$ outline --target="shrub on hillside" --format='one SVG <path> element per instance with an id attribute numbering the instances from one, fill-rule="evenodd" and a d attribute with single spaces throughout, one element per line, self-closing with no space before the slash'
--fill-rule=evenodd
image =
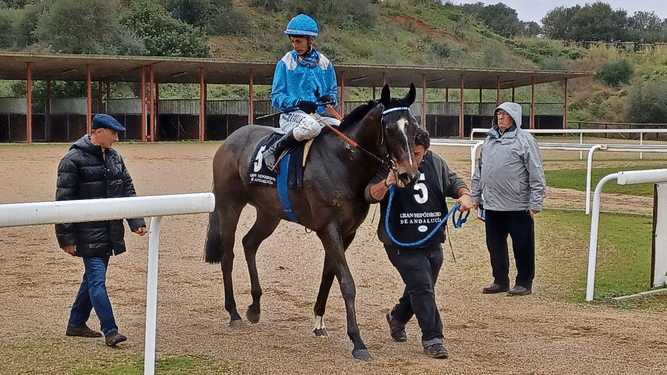
<path id="1" fill-rule="evenodd" d="M 667 79 L 653 81 L 643 82 L 633 86 L 630 92 L 627 103 L 625 116 L 626 122 L 643 123 L 667 123 Z"/>
<path id="2" fill-rule="evenodd" d="M 596 77 L 609 86 L 616 87 L 629 83 L 635 70 L 630 63 L 624 59 L 620 59 L 622 60 L 610 61 L 602 63 L 596 72 Z"/>

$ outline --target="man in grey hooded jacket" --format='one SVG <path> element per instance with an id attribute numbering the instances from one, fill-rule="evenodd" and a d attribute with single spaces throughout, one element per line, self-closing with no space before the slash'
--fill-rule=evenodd
<path id="1" fill-rule="evenodd" d="M 471 187 L 471 196 L 474 206 L 484 213 L 487 246 L 490 256 L 494 279 L 493 283 L 483 288 L 483 293 L 496 293 L 507 292 L 511 295 L 524 295 L 531 294 L 535 268 L 534 215 L 542 210 L 543 199 L 546 194 L 546 186 L 541 154 L 536 140 L 532 135 L 521 128 L 522 118 L 522 109 L 519 103 L 506 102 L 501 104 L 495 109 L 493 122 L 482 147 L 476 169 L 473 173 Z M 508 246 L 507 239 L 508 235 L 512 238 L 513 248 L 517 271 L 515 286 L 510 290 Z"/>

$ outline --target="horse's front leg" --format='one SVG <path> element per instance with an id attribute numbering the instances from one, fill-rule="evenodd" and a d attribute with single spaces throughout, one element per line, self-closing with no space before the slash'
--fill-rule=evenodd
<path id="1" fill-rule="evenodd" d="M 352 354 L 355 359 L 370 359 L 370 354 L 361 337 L 356 318 L 355 303 L 356 290 L 353 279 L 345 258 L 345 249 L 342 238 L 336 225 L 331 223 L 323 230 L 317 233 L 323 243 L 326 255 L 330 261 L 330 267 L 332 271 L 339 280 L 342 296 L 345 303 L 347 319 L 347 332 L 349 337 L 353 343 L 353 349 Z"/>
<path id="2" fill-rule="evenodd" d="M 252 304 L 247 309 L 246 316 L 251 323 L 257 323 L 260 318 L 260 300 L 262 293 L 257 270 L 256 261 L 256 255 L 258 248 L 262 242 L 274 232 L 280 221 L 280 219 L 258 211 L 256 220 L 253 226 L 250 230 L 244 237 L 242 241 L 244 248 L 245 257 L 249 272 L 251 284 L 251 293 L 253 300 Z"/>
<path id="3" fill-rule="evenodd" d="M 326 305 L 335 274 L 332 264 L 328 255 L 325 254 L 324 264 L 321 283 L 314 309 L 315 317 L 315 322 L 313 330 L 316 336 L 320 337 L 327 336 L 328 334 L 323 317 L 326 309 Z M 355 232 L 346 238 L 344 242 L 344 250 L 345 252 L 355 236 Z"/>
<path id="4" fill-rule="evenodd" d="M 216 211 L 211 217 L 211 223 L 208 225 L 216 225 L 219 229 L 219 246 L 222 254 L 221 259 L 221 267 L 223 276 L 224 296 L 224 305 L 226 310 L 230 315 L 230 327 L 237 327 L 242 325 L 242 320 L 237 310 L 233 289 L 232 275 L 234 255 L 233 249 L 234 247 L 235 233 L 239 217 L 242 209 L 245 203 L 241 202 L 220 204 L 219 201 L 232 201 L 228 200 L 219 199 L 220 194 L 216 194 Z"/>
<path id="5" fill-rule="evenodd" d="M 324 264 L 321 283 L 314 308 L 315 318 L 315 322 L 313 330 L 316 336 L 320 337 L 327 336 L 328 334 L 323 317 L 325 312 L 327 300 L 328 298 L 335 274 L 331 264 L 330 258 L 326 252 L 325 255 Z"/>

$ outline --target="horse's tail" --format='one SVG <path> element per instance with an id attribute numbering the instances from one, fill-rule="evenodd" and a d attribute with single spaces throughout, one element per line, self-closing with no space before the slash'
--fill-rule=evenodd
<path id="1" fill-rule="evenodd" d="M 220 233 L 220 217 L 217 210 L 214 210 L 210 215 L 206 241 L 205 246 L 205 261 L 209 263 L 222 263 L 222 243 Z"/>

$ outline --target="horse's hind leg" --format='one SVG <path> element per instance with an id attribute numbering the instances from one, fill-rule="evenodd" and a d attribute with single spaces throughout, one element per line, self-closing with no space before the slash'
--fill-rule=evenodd
<path id="1" fill-rule="evenodd" d="M 222 253 L 220 259 L 223 277 L 224 295 L 224 305 L 230 316 L 230 327 L 236 327 L 242 325 L 242 320 L 237 310 L 233 290 L 232 275 L 234 255 L 233 251 L 234 247 L 235 233 L 240 215 L 245 203 L 240 201 L 227 200 L 223 200 L 216 197 L 216 212 L 212 215 L 210 225 L 214 225 L 214 217 L 217 221 L 219 233 L 219 248 Z M 226 203 L 219 203 L 224 201 Z"/>
<path id="2" fill-rule="evenodd" d="M 257 210 L 257 218 L 253 226 L 250 230 L 244 237 L 242 241 L 246 260 L 249 271 L 251 283 L 251 293 L 253 300 L 252 304 L 248 308 L 246 316 L 251 323 L 258 323 L 260 316 L 260 300 L 262 293 L 257 270 L 256 261 L 256 255 L 258 248 L 262 241 L 271 235 L 279 223 L 281 219 L 266 214 Z"/>

